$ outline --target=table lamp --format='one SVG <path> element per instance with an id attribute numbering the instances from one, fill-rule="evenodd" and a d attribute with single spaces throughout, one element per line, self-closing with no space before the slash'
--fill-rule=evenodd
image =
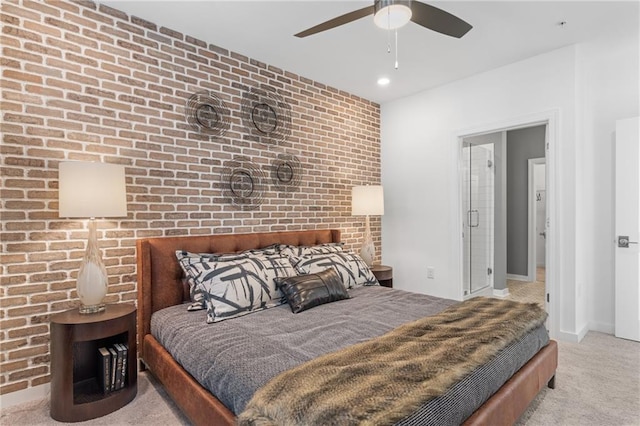
<path id="1" fill-rule="evenodd" d="M 79 311 L 84 314 L 95 313 L 104 311 L 105 307 L 103 300 L 107 293 L 108 280 L 98 243 L 95 218 L 118 217 L 127 217 L 125 171 L 122 165 L 91 162 L 70 161 L 59 163 L 59 217 L 68 218 L 89 218 L 87 247 L 79 269 L 77 281 L 77 293 L 81 303 Z"/>
<path id="2" fill-rule="evenodd" d="M 360 255 L 368 266 L 372 266 L 375 256 L 375 248 L 371 234 L 369 215 L 384 215 L 384 206 L 383 187 L 379 185 L 368 185 L 366 186 L 356 186 L 352 188 L 352 216 L 365 215 L 365 231 L 363 243 L 361 249 Z"/>

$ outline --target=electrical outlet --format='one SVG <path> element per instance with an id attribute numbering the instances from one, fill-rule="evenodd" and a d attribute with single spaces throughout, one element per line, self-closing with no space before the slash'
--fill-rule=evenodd
<path id="1" fill-rule="evenodd" d="M 430 279 L 434 279 L 435 277 L 435 268 L 433 267 L 427 267 L 427 278 Z"/>

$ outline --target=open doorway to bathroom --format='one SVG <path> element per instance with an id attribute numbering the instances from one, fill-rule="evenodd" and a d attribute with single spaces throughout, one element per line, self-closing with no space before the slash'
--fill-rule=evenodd
<path id="1" fill-rule="evenodd" d="M 547 211 L 545 150 L 547 125 L 541 124 L 462 138 L 461 168 L 463 233 L 463 294 L 465 298 L 481 295 L 490 295 L 526 302 L 535 302 L 545 308 L 546 282 L 546 233 Z"/>
<path id="2" fill-rule="evenodd" d="M 508 280 L 523 286 L 538 282 L 537 286 L 524 287 L 537 302 L 543 304 L 548 313 L 547 326 L 551 337 L 556 337 L 559 332 L 560 307 L 558 293 L 559 267 L 558 263 L 560 235 L 556 230 L 559 222 L 558 209 L 558 179 L 557 160 L 559 153 L 559 113 L 555 109 L 496 122 L 482 124 L 457 132 L 453 177 L 458 189 L 458 197 L 452 208 L 460 216 L 453 233 L 459 264 L 460 299 L 483 295 L 516 299 L 520 296 L 515 288 L 509 291 Z M 474 189 L 474 178 L 465 178 L 465 164 L 469 146 L 491 144 L 493 153 L 492 169 L 494 190 L 493 195 L 493 243 L 483 242 L 482 247 L 493 247 L 491 276 L 486 287 L 469 285 L 466 279 L 474 264 L 464 265 L 469 259 L 473 262 L 473 249 L 479 249 L 472 239 L 467 245 L 464 237 L 470 234 L 468 227 L 482 221 L 473 210 L 465 201 L 465 191 Z M 545 208 L 543 229 L 538 230 L 529 228 L 529 181 L 528 159 L 541 159 L 545 160 L 544 175 L 544 193 L 539 194 Z M 529 244 L 537 234 L 544 246 L 544 261 L 538 262 L 536 255 L 533 259 L 534 267 L 530 268 Z M 515 160 L 512 155 L 518 153 L 517 144 L 526 152 L 533 145 L 521 137 L 521 143 L 513 142 L 513 136 L 533 136 L 540 142 L 534 144 L 536 148 Z M 507 217 L 508 202 L 516 204 L 522 213 L 519 219 Z M 514 179 L 522 181 L 520 187 L 508 195 L 507 183 L 514 183 Z M 508 164 L 516 176 L 508 176 Z M 515 246 L 507 245 L 507 238 L 516 242 Z M 507 228 L 509 223 L 518 229 Z M 542 252 L 542 246 L 533 252 Z"/>

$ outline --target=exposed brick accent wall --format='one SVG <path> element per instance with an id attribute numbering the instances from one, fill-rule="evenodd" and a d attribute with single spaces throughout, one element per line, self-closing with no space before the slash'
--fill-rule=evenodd
<path id="1" fill-rule="evenodd" d="M 350 217 L 351 186 L 380 183 L 379 105 L 360 98 L 144 20 L 92 2 L 1 1 L 2 34 L 2 165 L 2 247 L 0 393 L 4 394 L 49 382 L 49 314 L 78 306 L 74 283 L 87 238 L 86 221 L 59 219 L 57 210 L 58 162 L 65 160 L 92 160 L 126 165 L 129 215 L 125 220 L 99 220 L 100 243 L 109 276 L 108 303 L 136 300 L 135 240 L 140 237 L 331 228 L 341 228 L 347 246 L 355 247 L 361 242 L 364 219 Z M 238 211 L 223 197 L 220 181 L 223 162 L 241 154 L 266 167 L 280 151 L 298 156 L 305 171 L 299 191 L 288 196 L 268 188 L 263 205 L 254 211 Z M 269 84 L 291 105 L 292 131 L 286 141 L 273 148 L 245 138 L 240 113 L 242 86 Z M 185 101 L 194 91 L 210 90 L 225 100 L 231 110 L 231 127 L 223 138 L 204 136 L 191 129 L 184 118 Z M 372 218 L 373 234 L 379 249 L 380 219 Z"/>

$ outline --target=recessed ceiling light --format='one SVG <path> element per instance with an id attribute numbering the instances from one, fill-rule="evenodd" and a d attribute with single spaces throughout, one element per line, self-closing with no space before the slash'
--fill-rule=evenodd
<path id="1" fill-rule="evenodd" d="M 385 86 L 389 84 L 390 83 L 390 79 L 386 77 L 382 77 L 377 80 L 378 85 L 383 86 Z"/>

